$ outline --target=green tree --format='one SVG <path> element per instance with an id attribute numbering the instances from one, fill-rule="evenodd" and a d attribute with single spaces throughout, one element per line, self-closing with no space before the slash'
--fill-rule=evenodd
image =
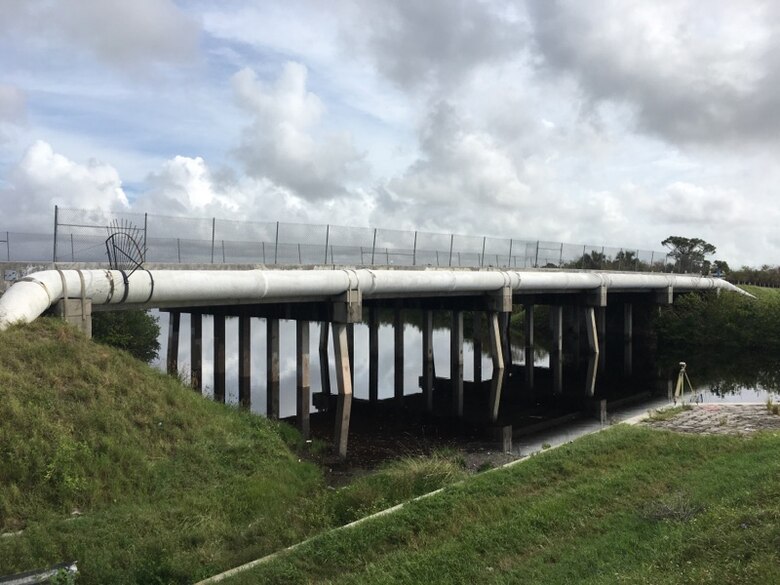
<path id="1" fill-rule="evenodd" d="M 670 236 L 661 242 L 662 245 L 671 249 L 669 255 L 676 260 L 676 271 L 681 272 L 701 272 L 705 262 L 706 257 L 713 254 L 717 251 L 715 246 L 699 238 L 688 238 L 680 236 Z"/>
<path id="2" fill-rule="evenodd" d="M 145 362 L 150 362 L 158 356 L 160 345 L 158 340 L 160 329 L 157 318 L 142 310 L 129 310 L 125 311 L 103 312 L 92 313 L 93 340 L 127 351 L 135 357 Z"/>

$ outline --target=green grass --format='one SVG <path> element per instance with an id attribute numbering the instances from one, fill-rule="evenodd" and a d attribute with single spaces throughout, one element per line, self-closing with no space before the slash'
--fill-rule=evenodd
<path id="1" fill-rule="evenodd" d="M 373 473 L 357 479 L 350 484 L 332 494 L 330 504 L 336 525 L 345 524 L 395 505 L 423 494 L 428 493 L 466 477 L 467 473 L 455 454 L 440 453 L 427 457 L 406 457 L 386 464 Z"/>
<path id="2" fill-rule="evenodd" d="M 300 461 L 283 442 L 281 426 L 198 397 L 170 377 L 157 372 L 123 352 L 94 344 L 57 322 L 44 320 L 0 334 L 0 532 L 24 531 L 21 536 L 0 539 L 0 575 L 77 559 L 85 583 L 187 582 L 299 540 L 330 524 L 319 501 L 325 491 L 318 468 Z"/>
<path id="3" fill-rule="evenodd" d="M 461 477 L 461 472 L 447 457 L 396 462 L 338 491 L 327 490 L 321 470 L 293 452 L 304 445 L 295 429 L 199 397 L 175 379 L 156 371 L 122 351 L 90 342 L 58 320 L 42 319 L 31 325 L 0 332 L 0 534 L 22 531 L 20 536 L 0 537 L 0 575 L 49 566 L 65 560 L 79 561 L 79 583 L 188 583 L 291 545 L 323 530 L 428 491 Z"/>
<path id="4" fill-rule="evenodd" d="M 328 533 L 258 568 L 225 581 L 229 585 L 256 583 L 511 583 L 695 583 L 780 583 L 780 435 L 774 433 L 747 438 L 685 435 L 622 425 L 543 453 L 513 467 L 477 475 L 434 496 L 410 503 L 398 511 L 345 530 Z"/>
<path id="5" fill-rule="evenodd" d="M 650 411 L 646 420 L 654 422 L 658 422 L 667 421 L 672 419 L 682 412 L 691 410 L 694 408 L 689 404 L 676 406 Z"/>

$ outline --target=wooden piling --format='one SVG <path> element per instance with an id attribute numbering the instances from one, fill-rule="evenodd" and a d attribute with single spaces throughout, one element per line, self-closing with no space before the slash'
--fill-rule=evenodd
<path id="1" fill-rule="evenodd" d="M 320 322 L 319 354 L 321 386 L 321 391 L 325 396 L 329 396 L 331 393 L 331 389 L 329 365 L 329 355 L 328 348 L 329 330 L 330 324 L 327 322 Z"/>
<path id="2" fill-rule="evenodd" d="M 463 415 L 464 394 L 463 373 L 463 312 L 455 309 L 452 313 L 450 348 L 451 357 L 450 364 L 450 378 L 452 390 L 453 410 L 454 415 L 461 419 Z"/>
<path id="3" fill-rule="evenodd" d="M 497 312 L 492 312 L 488 315 L 489 327 L 489 336 L 491 352 L 491 356 L 493 364 L 493 374 L 491 380 L 491 387 L 489 403 L 489 417 L 491 422 L 495 422 L 498 417 L 501 395 L 504 378 L 505 363 L 503 357 L 501 328 Z"/>
<path id="4" fill-rule="evenodd" d="M 550 312 L 552 336 L 552 343 L 550 355 L 550 366 L 552 370 L 553 378 L 553 391 L 556 395 L 562 392 L 563 330 L 563 307 L 559 305 L 550 306 Z"/>
<path id="5" fill-rule="evenodd" d="M 482 328 L 483 316 L 481 311 L 475 311 L 473 314 L 473 324 L 472 328 L 473 346 L 473 379 L 475 383 L 480 383 L 482 380 Z"/>
<path id="6" fill-rule="evenodd" d="M 266 365 L 267 374 L 266 379 L 266 389 L 267 395 L 266 414 L 269 419 L 278 419 L 280 414 L 280 377 L 279 354 L 279 319 L 267 319 L 266 324 L 267 333 L 266 346 L 266 352 L 267 356 Z"/>
<path id="7" fill-rule="evenodd" d="M 191 366 L 190 371 L 190 383 L 192 388 L 196 391 L 202 393 L 202 315 L 198 313 L 190 313 L 190 362 Z"/>
<path id="8" fill-rule="evenodd" d="M 379 344 L 378 340 L 379 334 L 379 316 L 377 307 L 371 306 L 369 309 L 369 321 L 368 325 L 369 333 L 369 373 L 368 388 L 369 402 L 374 405 L 378 400 L 379 361 Z"/>
<path id="9" fill-rule="evenodd" d="M 178 360 L 179 342 L 180 314 L 178 311 L 169 311 L 168 337 L 167 358 L 167 373 L 173 376 L 178 376 Z"/>
<path id="10" fill-rule="evenodd" d="M 398 401 L 402 401 L 404 394 L 404 330 L 403 313 L 400 307 L 394 308 L 394 398 Z"/>
<path id="11" fill-rule="evenodd" d="M 335 434 L 336 452 L 341 457 L 346 457 L 352 397 L 353 392 L 351 381 L 347 342 L 347 329 L 345 324 L 333 323 L 333 339 L 336 368 L 336 374 L 338 391 Z"/>
<path id="12" fill-rule="evenodd" d="M 533 304 L 528 303 L 524 305 L 524 322 L 525 344 L 524 350 L 525 354 L 525 381 L 528 389 L 532 390 L 534 386 L 534 333 L 534 312 L 535 308 Z"/>
<path id="13" fill-rule="evenodd" d="M 238 363 L 239 375 L 238 398 L 239 406 L 248 410 L 251 408 L 251 317 L 247 315 L 240 315 L 238 325 Z"/>
<path id="14" fill-rule="evenodd" d="M 429 310 L 423 311 L 422 332 L 422 338 L 423 390 L 426 412 L 432 412 L 433 410 L 434 361 L 433 344 L 433 312 Z"/>
<path id="15" fill-rule="evenodd" d="M 225 315 L 213 315 L 213 327 L 214 337 L 213 341 L 214 361 L 213 375 L 214 379 L 214 386 L 213 395 L 214 401 L 218 402 L 225 403 Z"/>
<path id="16" fill-rule="evenodd" d="M 296 325 L 296 418 L 298 427 L 304 440 L 308 439 L 310 435 L 310 354 L 309 348 L 310 338 L 310 327 L 308 321 L 298 320 Z"/>

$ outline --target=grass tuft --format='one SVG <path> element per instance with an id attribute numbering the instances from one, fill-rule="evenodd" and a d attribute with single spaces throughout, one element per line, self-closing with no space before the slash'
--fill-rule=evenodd
<path id="1" fill-rule="evenodd" d="M 345 524 L 413 498 L 433 491 L 464 478 L 467 474 L 458 457 L 446 453 L 423 457 L 406 457 L 386 464 L 375 472 L 357 479 L 349 485 L 333 492 L 330 503 L 335 523 L 339 525 Z"/>
<path id="2" fill-rule="evenodd" d="M 692 410 L 694 406 L 688 404 L 654 410 L 648 412 L 648 417 L 644 420 L 652 422 L 661 422 L 670 420 L 674 418 L 682 412 Z"/>

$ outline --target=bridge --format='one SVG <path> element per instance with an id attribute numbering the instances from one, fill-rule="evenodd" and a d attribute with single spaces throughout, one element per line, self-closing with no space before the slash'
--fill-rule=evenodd
<path id="1" fill-rule="evenodd" d="M 331 395 L 329 367 L 335 367 L 337 386 L 335 396 L 335 442 L 337 452 L 344 457 L 347 452 L 354 372 L 352 331 L 355 323 L 367 322 L 369 337 L 369 402 L 378 401 L 378 335 L 380 310 L 392 311 L 394 328 L 395 382 L 394 397 L 403 399 L 403 312 L 418 311 L 422 318 L 423 367 L 420 378 L 425 408 L 432 411 L 435 381 L 432 336 L 434 311 L 446 311 L 450 317 L 450 374 L 448 386 L 451 417 L 465 417 L 463 378 L 464 314 L 470 313 L 477 333 L 485 326 L 494 371 L 480 408 L 487 422 L 497 422 L 501 397 L 511 356 L 509 349 L 509 319 L 514 303 L 525 308 L 525 385 L 534 386 L 534 311 L 537 304 L 549 306 L 552 341 L 550 360 L 554 390 L 561 391 L 565 306 L 573 317 L 572 336 L 583 332 L 594 369 L 588 391 L 592 394 L 596 364 L 603 361 L 608 309 L 619 312 L 625 342 L 629 348 L 633 337 L 633 306 L 637 303 L 664 305 L 673 303 L 675 295 L 706 290 L 747 293 L 723 280 L 699 276 L 657 273 L 529 269 L 404 267 L 312 266 L 283 269 L 254 265 L 199 268 L 183 265 L 146 265 L 132 272 L 56 264 L 55 269 L 39 271 L 20 278 L 0 298 L 0 331 L 15 322 L 30 322 L 46 312 L 55 312 L 90 335 L 92 311 L 155 308 L 169 312 L 167 365 L 170 372 L 177 373 L 180 314 L 190 313 L 191 379 L 195 391 L 203 390 L 202 359 L 203 315 L 213 315 L 214 361 L 214 400 L 225 401 L 225 318 L 238 317 L 239 405 L 250 407 L 251 320 L 266 320 L 266 414 L 271 418 L 279 418 L 279 319 L 296 321 L 296 420 L 305 437 L 309 432 L 311 390 L 309 344 L 311 323 L 320 323 L 319 357 L 325 405 Z M 475 362 L 475 384 L 482 384 L 481 364 Z M 481 356 L 481 335 L 475 335 L 475 355 Z M 332 334 L 333 360 L 329 354 L 329 338 Z"/>

